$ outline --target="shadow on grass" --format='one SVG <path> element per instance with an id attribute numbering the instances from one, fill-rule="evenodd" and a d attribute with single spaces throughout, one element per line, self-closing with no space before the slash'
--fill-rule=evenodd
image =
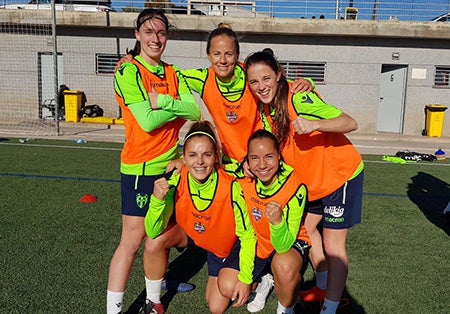
<path id="1" fill-rule="evenodd" d="M 415 203 L 423 213 L 428 220 L 438 227 L 445 231 L 448 236 L 450 236 L 450 224 L 445 224 L 443 215 L 443 211 L 449 202 L 450 200 L 450 187 L 449 183 L 443 181 L 429 174 L 423 172 L 419 172 L 411 178 L 412 183 L 408 184 L 408 190 L 407 194 L 411 201 Z"/>
<path id="2" fill-rule="evenodd" d="M 346 288 L 345 288 L 342 296 L 340 304 L 336 313 L 339 314 L 366 314 L 366 312 L 362 306 L 350 295 Z M 319 314 L 321 309 L 321 303 L 317 302 L 311 302 L 309 303 L 303 303 L 295 307 L 295 313 L 308 314 Z M 304 290 L 310 289 L 314 287 L 314 281 L 308 281 L 303 284 L 301 289 Z"/>
<path id="3" fill-rule="evenodd" d="M 166 279 L 172 280 L 178 282 L 187 282 L 201 270 L 206 261 L 206 251 L 195 246 L 187 248 L 176 258 L 169 264 L 169 270 L 166 274 Z M 137 314 L 140 308 L 145 301 L 146 297 L 146 290 L 145 287 L 136 299 L 124 314 Z M 167 290 L 161 298 L 161 301 L 167 311 L 173 298 L 177 292 L 176 290 Z"/>

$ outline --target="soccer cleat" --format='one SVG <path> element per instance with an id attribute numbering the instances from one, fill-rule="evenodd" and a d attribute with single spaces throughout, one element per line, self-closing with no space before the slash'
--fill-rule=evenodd
<path id="1" fill-rule="evenodd" d="M 165 311 L 163 305 L 161 304 L 154 303 L 148 299 L 146 299 L 145 302 L 139 310 L 138 314 L 164 314 Z"/>
<path id="2" fill-rule="evenodd" d="M 255 295 L 252 301 L 250 301 L 247 305 L 247 310 L 252 313 L 258 312 L 264 309 L 267 298 L 269 294 L 273 287 L 273 276 L 270 274 L 266 274 L 261 278 L 261 282 L 260 282 L 255 290 Z"/>
<path id="3" fill-rule="evenodd" d="M 338 310 L 340 310 L 346 307 L 350 304 L 350 300 L 347 298 L 341 298 L 340 303 L 338 307 Z"/>
<path id="4" fill-rule="evenodd" d="M 326 290 L 323 290 L 317 287 L 315 287 L 309 290 L 300 291 L 299 294 L 303 302 L 322 302 L 325 300 L 326 294 Z"/>
<path id="5" fill-rule="evenodd" d="M 172 280 L 168 279 L 170 280 L 163 280 L 162 283 L 161 290 L 167 290 L 176 291 L 179 293 L 185 293 L 194 290 L 195 286 L 191 284 L 183 282 L 179 282 Z"/>

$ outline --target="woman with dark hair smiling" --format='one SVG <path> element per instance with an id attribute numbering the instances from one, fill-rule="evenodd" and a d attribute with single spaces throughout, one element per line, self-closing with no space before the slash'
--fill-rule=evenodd
<path id="1" fill-rule="evenodd" d="M 291 94 L 290 87 L 279 64 L 272 54 L 261 51 L 250 55 L 245 62 L 248 84 L 253 93 L 259 100 L 259 110 L 264 127 L 273 132 L 283 148 L 283 155 L 287 163 L 295 168 L 308 188 L 309 194 L 305 226 L 312 243 L 310 259 L 314 267 L 317 288 L 300 293 L 304 302 L 313 301 L 324 302 L 321 313 L 335 313 L 340 301 L 348 274 L 348 259 L 346 247 L 346 241 L 349 229 L 361 221 L 364 166 L 361 156 L 349 140 L 343 134 L 357 129 L 357 124 L 355 120 L 340 110 L 326 103 L 314 92 Z M 323 238 L 316 227 L 323 218 Z"/>
<path id="2" fill-rule="evenodd" d="M 115 93 L 123 115 L 126 140 L 121 155 L 121 165 L 122 229 L 120 242 L 112 258 L 109 271 L 107 299 L 107 314 L 116 314 L 122 311 L 124 294 L 134 259 L 145 238 L 144 220 L 155 180 L 163 176 L 170 161 L 178 158 L 179 131 L 187 120 L 200 120 L 200 109 L 179 71 L 161 60 L 162 55 L 165 49 L 169 33 L 169 22 L 161 10 L 145 9 L 138 15 L 135 31 L 136 43 L 133 51 L 135 56 L 131 63 L 125 63 L 116 71 L 114 83 Z M 146 280 L 147 291 L 153 284 Z M 144 263 L 147 258 L 144 254 Z"/>

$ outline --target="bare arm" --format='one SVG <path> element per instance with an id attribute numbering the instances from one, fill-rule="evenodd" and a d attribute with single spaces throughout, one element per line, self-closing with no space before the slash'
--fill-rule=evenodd
<path id="1" fill-rule="evenodd" d="M 115 72 L 120 68 L 123 63 L 127 62 L 131 63 L 133 59 L 133 55 L 129 54 L 128 54 L 124 56 L 118 61 L 117 62 L 115 66 L 114 71 Z"/>
<path id="2" fill-rule="evenodd" d="M 300 78 L 295 80 L 292 83 L 291 92 L 294 94 L 304 92 L 309 92 L 313 91 L 315 87 L 312 80 L 311 81 L 307 79 Z"/>

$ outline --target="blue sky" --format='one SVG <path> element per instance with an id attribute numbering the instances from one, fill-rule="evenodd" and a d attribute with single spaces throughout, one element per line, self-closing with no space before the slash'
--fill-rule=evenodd
<path id="1" fill-rule="evenodd" d="M 345 15 L 345 8 L 349 6 L 350 1 L 338 0 L 314 0 L 292 1 L 275 1 L 256 1 L 257 7 L 263 8 L 262 11 L 270 12 L 270 5 L 272 4 L 273 13 L 275 17 L 302 18 L 312 18 L 312 16 L 318 17 L 323 14 L 328 19 L 335 19 L 337 7 L 339 16 Z M 378 9 L 377 20 L 387 20 L 391 16 L 396 16 L 401 20 L 427 21 L 446 12 L 450 12 L 450 0 L 399 0 L 395 1 L 391 0 L 378 0 Z M 358 8 L 358 18 L 365 20 L 371 19 L 375 0 L 353 0 L 353 7 Z"/>
<path id="2" fill-rule="evenodd" d="M 363 20 L 370 20 L 373 12 L 374 2 L 378 1 L 378 9 L 377 20 L 387 20 L 391 16 L 398 16 L 399 20 L 404 21 L 427 21 L 433 18 L 450 11 L 450 0 L 357 0 L 353 0 L 353 6 L 358 9 L 358 19 Z M 272 12 L 275 17 L 294 18 L 311 18 L 314 16 L 318 19 L 320 15 L 324 15 L 326 19 L 336 19 L 336 8 L 338 8 L 338 16 L 344 16 L 345 12 L 345 8 L 349 6 L 350 0 L 303 0 L 299 1 L 293 0 L 288 1 L 268 0 L 241 0 L 244 1 L 256 1 L 257 12 L 268 13 Z M 131 6 L 129 7 L 143 8 L 146 0 L 112 0 L 112 6 L 119 11 L 124 7 Z M 0 0 L 0 4 L 17 3 L 26 3 L 31 0 Z M 186 5 L 187 0 L 171 0 L 172 3 L 178 5 Z"/>
<path id="3" fill-rule="evenodd" d="M 344 16 L 345 12 L 345 8 L 349 6 L 350 0 L 303 0 L 299 1 L 293 0 L 287 1 L 271 0 L 241 0 L 244 1 L 256 1 L 257 12 L 270 13 L 271 9 L 274 17 L 295 18 L 312 18 L 313 15 L 318 19 L 320 15 L 324 15 L 326 19 L 336 19 L 336 8 L 338 3 L 338 12 L 339 16 Z M 399 20 L 408 21 L 427 21 L 446 12 L 450 12 L 450 0 L 378 0 L 378 9 L 377 20 L 388 20 L 390 16 L 398 16 Z M 370 20 L 372 16 L 373 8 L 375 0 L 353 0 L 353 7 L 357 8 L 359 13 L 358 19 L 363 20 Z M 124 6 L 128 6 L 143 7 L 144 0 L 112 0 L 114 7 L 119 10 Z M 188 0 L 172 0 L 171 2 L 177 5 L 186 5 Z"/>

